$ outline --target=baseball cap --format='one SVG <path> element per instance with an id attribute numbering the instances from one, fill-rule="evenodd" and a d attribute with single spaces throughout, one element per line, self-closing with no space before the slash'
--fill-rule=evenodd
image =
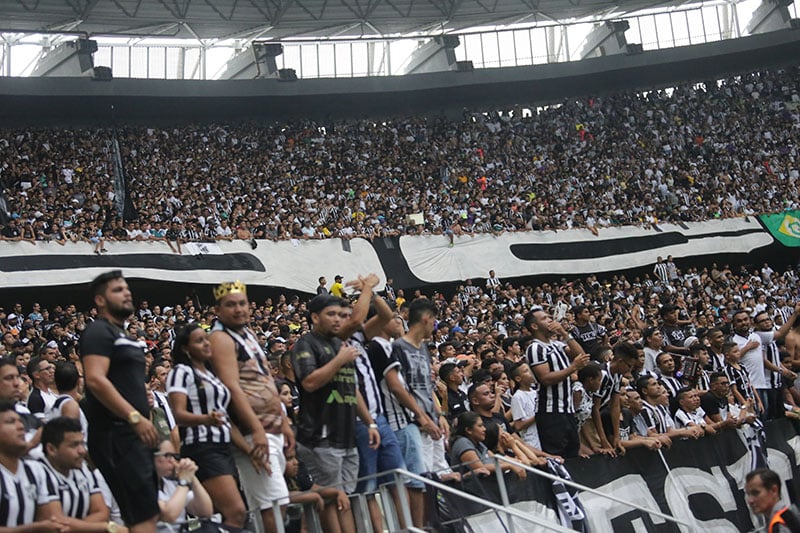
<path id="1" fill-rule="evenodd" d="M 333 295 L 328 294 L 326 295 L 320 295 L 316 296 L 309 302 L 307 307 L 310 313 L 318 313 L 330 306 L 340 306 L 342 303 L 342 299 Z"/>

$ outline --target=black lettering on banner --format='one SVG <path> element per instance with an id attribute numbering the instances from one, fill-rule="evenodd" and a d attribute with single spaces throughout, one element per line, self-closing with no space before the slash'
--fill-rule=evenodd
<path id="1" fill-rule="evenodd" d="M 739 431 L 728 431 L 697 440 L 675 441 L 670 449 L 657 452 L 640 449 L 630 450 L 624 457 L 614 458 L 596 456 L 589 459 L 568 460 L 565 465 L 574 481 L 641 507 L 660 511 L 690 524 L 688 531 L 750 531 L 758 524 L 747 506 L 743 490 L 745 475 L 750 469 L 751 455 Z M 687 529 L 667 520 L 602 497 L 583 492 L 580 496 L 590 531 L 678 533 Z M 784 499 L 786 503 L 797 501 L 800 491 L 800 470 L 796 458 L 800 456 L 800 423 L 783 419 L 768 423 L 766 429 L 770 466 L 777 471 L 785 482 Z M 531 513 L 534 508 L 538 516 L 557 522 L 553 490 L 548 480 L 532 475 L 521 481 L 512 476 L 505 476 L 509 496 L 514 507 Z M 509 518 L 501 513 L 484 513 L 486 507 L 457 497 L 440 494 L 439 521 L 466 519 L 474 530 L 499 530 Z M 468 479 L 456 487 L 496 503 L 501 503 L 496 480 L 493 476 L 485 479 Z M 527 527 L 523 521 L 514 520 L 519 527 Z"/>

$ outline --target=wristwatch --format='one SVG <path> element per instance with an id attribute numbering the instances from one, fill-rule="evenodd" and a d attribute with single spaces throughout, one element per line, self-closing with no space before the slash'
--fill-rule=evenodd
<path id="1" fill-rule="evenodd" d="M 177 485 L 180 487 L 190 487 L 191 484 L 190 481 L 182 479 L 180 479 L 179 481 L 178 479 Z"/>
<path id="2" fill-rule="evenodd" d="M 106 532 L 109 533 L 116 533 L 118 532 L 118 528 L 117 524 L 112 521 L 109 521 L 106 525 Z"/>
<path id="3" fill-rule="evenodd" d="M 376 423 L 372 423 L 368 425 L 369 430 L 370 429 L 378 429 L 378 425 Z"/>
<path id="4" fill-rule="evenodd" d="M 128 414 L 127 421 L 130 425 L 136 425 L 141 422 L 142 418 L 141 414 L 138 410 L 134 410 Z"/>

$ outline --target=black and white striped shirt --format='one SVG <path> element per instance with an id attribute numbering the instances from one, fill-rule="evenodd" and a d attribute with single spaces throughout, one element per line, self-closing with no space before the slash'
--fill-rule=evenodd
<path id="1" fill-rule="evenodd" d="M 366 348 L 375 376 L 378 378 L 387 420 L 393 431 L 398 431 L 404 428 L 413 421 L 414 417 L 413 413 L 404 407 L 389 389 L 385 376 L 391 372 L 397 372 L 397 376 L 403 386 L 408 390 L 404 376 L 401 362 L 392 355 L 392 345 L 390 341 L 384 338 L 376 337 L 370 341 Z"/>
<path id="2" fill-rule="evenodd" d="M 47 459 L 41 459 L 42 463 L 51 483 L 56 487 L 63 511 L 66 516 L 83 520 L 89 513 L 91 496 L 102 492 L 94 473 L 89 469 L 85 463 L 78 469 L 71 469 L 66 476 L 56 470 Z"/>
<path id="3" fill-rule="evenodd" d="M 659 377 L 659 382 L 664 386 L 668 393 L 671 399 L 672 398 L 676 397 L 678 391 L 682 388 L 684 388 L 684 386 L 678 378 L 663 375 Z"/>
<path id="4" fill-rule="evenodd" d="M 701 370 L 698 375 L 697 382 L 695 388 L 702 391 L 708 391 L 710 388 L 710 375 L 709 371 L 705 370 Z"/>
<path id="5" fill-rule="evenodd" d="M 179 364 L 170 371 L 167 381 L 167 394 L 178 393 L 186 395 L 187 399 L 186 408 L 189 413 L 206 415 L 214 411 L 226 412 L 231 399 L 229 389 L 213 374 L 209 371 L 199 370 L 187 365 Z M 201 425 L 190 427 L 180 427 L 181 438 L 184 445 L 199 443 L 230 443 L 230 422 L 227 418 L 222 426 Z"/>
<path id="6" fill-rule="evenodd" d="M 160 408 L 164 411 L 169 429 L 172 430 L 177 425 L 170 405 L 168 399 L 167 394 L 153 389 L 152 393 L 154 400 L 154 407 Z"/>
<path id="7" fill-rule="evenodd" d="M 526 351 L 526 359 L 531 368 L 540 365 L 547 365 L 548 372 L 557 372 L 567 369 L 570 365 L 570 360 L 565 351 L 565 344 L 559 341 L 551 341 L 546 343 L 535 339 Z M 571 390 L 570 381 L 568 377 L 552 386 L 541 385 L 539 391 L 539 413 L 575 413 Z"/>
<path id="8" fill-rule="evenodd" d="M 644 400 L 642 414 L 649 428 L 650 427 L 654 427 L 656 432 L 660 434 L 667 433 L 670 429 L 674 428 L 674 423 L 665 406 L 659 405 L 653 405 L 645 401 Z"/>
<path id="9" fill-rule="evenodd" d="M 63 411 L 64 407 L 67 403 L 76 401 L 71 396 L 64 394 L 57 398 L 46 418 L 47 421 L 51 420 L 58 417 L 64 416 Z M 79 419 L 84 437 L 88 436 L 88 421 L 79 403 Z"/>
<path id="10" fill-rule="evenodd" d="M 669 283 L 669 273 L 668 264 L 661 262 L 655 264 L 653 271 L 655 275 L 661 282 L 665 283 Z"/>
<path id="11" fill-rule="evenodd" d="M 29 524 L 35 521 L 37 507 L 58 500 L 58 495 L 56 487 L 50 480 L 41 464 L 36 461 L 20 460 L 16 472 L 11 472 L 4 466 L 0 464 L 0 525 L 7 527 L 14 527 Z"/>
<path id="12" fill-rule="evenodd" d="M 602 371 L 601 383 L 598 390 L 594 395 L 595 397 L 600 398 L 600 407 L 601 409 L 609 404 L 614 394 L 619 394 L 622 387 L 622 375 L 612 373 L 606 364 L 606 366 Z"/>
<path id="13" fill-rule="evenodd" d="M 365 346 L 366 340 L 363 333 L 359 331 L 352 336 L 350 344 L 358 349 L 359 355 L 355 362 L 357 373 L 358 371 L 358 382 L 359 390 L 366 404 L 368 410 L 373 419 L 380 415 L 384 414 L 382 395 Z"/>
<path id="14" fill-rule="evenodd" d="M 762 344 L 762 350 L 764 359 L 769 361 L 774 365 L 780 368 L 781 366 L 780 354 L 778 346 L 774 339 L 775 331 L 757 331 L 754 332 L 761 338 Z M 768 384 L 771 389 L 780 389 L 782 386 L 783 377 L 780 372 L 773 371 L 765 367 L 764 370 Z"/>

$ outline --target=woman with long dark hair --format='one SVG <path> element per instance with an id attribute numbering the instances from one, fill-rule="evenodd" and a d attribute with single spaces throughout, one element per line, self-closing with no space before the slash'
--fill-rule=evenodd
<path id="1" fill-rule="evenodd" d="M 494 464 L 484 443 L 486 431 L 483 421 L 480 415 L 473 411 L 469 411 L 459 415 L 456 420 L 455 429 L 452 433 L 450 447 L 451 465 L 460 465 L 459 470 L 462 474 L 469 473 L 476 475 L 488 475 L 494 472 Z"/>
<path id="2" fill-rule="evenodd" d="M 212 352 L 206 331 L 196 324 L 189 324 L 177 334 L 172 350 L 175 367 L 171 370 L 167 380 L 167 390 L 175 419 L 179 426 L 182 444 L 181 455 L 192 459 L 199 466 L 196 476 L 211 497 L 217 510 L 223 515 L 225 524 L 241 528 L 245 524 L 246 510 L 235 478 L 236 468 L 231 449 L 231 424 L 226 413 L 231 396 L 228 388 L 213 374 L 208 365 Z"/>

